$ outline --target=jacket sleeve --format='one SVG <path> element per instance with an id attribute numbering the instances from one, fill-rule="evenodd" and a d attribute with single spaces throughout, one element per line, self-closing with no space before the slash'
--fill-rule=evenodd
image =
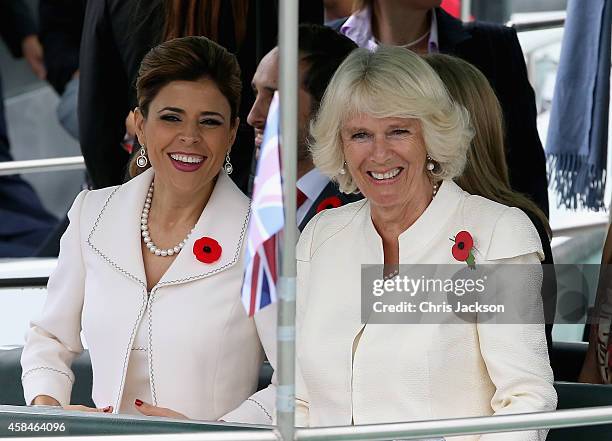
<path id="1" fill-rule="evenodd" d="M 296 346 L 296 366 L 295 379 L 296 383 L 295 418 L 295 426 L 300 427 L 307 427 L 310 425 L 309 420 L 309 408 L 310 402 L 307 389 L 303 377 L 300 366 L 298 354 L 299 354 L 299 340 Z M 310 263 L 306 261 L 297 261 L 298 283 L 297 293 L 304 293 L 307 288 L 307 283 Z M 302 322 L 303 317 L 304 303 L 298 301 L 296 321 L 298 338 L 300 334 L 299 324 Z"/>
<path id="2" fill-rule="evenodd" d="M 82 241 L 80 230 L 81 209 L 87 190 L 83 190 L 77 197 L 68 214 L 70 223 L 61 240 L 57 267 L 49 279 L 47 287 L 47 295 L 41 318 L 32 321 L 26 336 L 26 343 L 21 357 L 23 390 L 26 404 L 30 404 L 37 395 L 48 395 L 59 401 L 61 405 L 69 405 L 74 376 L 71 367 L 73 361 L 83 350 L 80 337 L 82 311 L 84 295 L 85 271 L 81 248 Z"/>
<path id="3" fill-rule="evenodd" d="M 303 322 L 307 304 L 307 299 L 309 288 L 309 282 L 310 264 L 312 253 L 314 231 L 318 221 L 323 213 L 321 212 L 308 223 L 300 236 L 296 249 L 297 270 L 296 293 L 296 332 L 297 336 L 296 343 L 296 371 L 295 376 L 296 384 L 295 397 L 295 426 L 300 427 L 308 427 L 310 424 L 310 402 L 308 393 L 300 365 L 300 341 L 303 336 L 301 327 Z"/>
<path id="4" fill-rule="evenodd" d="M 39 37 L 44 50 L 44 59 L 47 70 L 47 80 L 61 96 L 65 87 L 79 67 L 79 52 L 83 18 L 83 13 L 81 1 L 63 0 L 40 0 L 39 7 L 40 32 Z"/>
<path id="5" fill-rule="evenodd" d="M 495 264 L 498 274 L 496 294 L 504 306 L 516 313 L 511 318 L 515 320 L 511 323 L 481 323 L 477 324 L 481 352 L 491 379 L 496 389 L 491 401 L 491 406 L 495 415 L 550 411 L 556 410 L 557 396 L 553 384 L 553 375 L 548 356 L 543 318 L 543 310 L 540 292 L 542 280 L 541 257 L 541 247 L 537 233 L 525 214 L 515 209 L 508 209 L 496 225 L 488 255 L 489 261 Z M 545 441 L 547 430 L 482 435 L 481 440 Z M 508 245 L 506 249 L 514 247 L 515 256 L 509 257 L 503 256 L 503 242 Z M 517 244 L 523 244 L 523 252 L 519 249 Z M 517 271 L 524 276 L 517 278 Z M 522 267 L 510 268 L 518 264 Z"/>
<path id="6" fill-rule="evenodd" d="M 273 303 L 255 314 L 254 318 L 260 340 L 266 354 L 267 358 L 275 372 L 272 377 L 272 381 L 270 385 L 252 395 L 236 409 L 224 415 L 219 419 L 229 422 L 247 423 L 254 424 L 271 425 L 275 423 L 275 407 L 277 380 L 276 373 L 277 348 L 276 341 L 277 304 Z"/>
<path id="7" fill-rule="evenodd" d="M 80 65 L 78 111 L 80 145 L 88 171 L 95 188 L 99 188 L 123 184 L 128 155 L 121 147 L 120 143 L 125 133 L 125 119 L 129 110 L 129 83 L 113 31 L 113 21 L 126 14 L 127 7 L 134 2 L 102 0 L 87 2 L 79 57 Z"/>
<path id="8" fill-rule="evenodd" d="M 503 63 L 499 77 L 503 78 L 504 84 L 498 84 L 497 91 L 504 114 L 506 126 L 506 142 L 508 166 L 511 185 L 513 189 L 530 197 L 547 216 L 549 215 L 548 188 L 545 154 L 539 136 L 537 128 L 537 113 L 534 92 L 529 82 L 523 53 L 515 30 L 505 28 L 503 45 L 506 49 L 503 54 L 498 54 L 498 60 Z"/>
<path id="9" fill-rule="evenodd" d="M 22 52 L 21 44 L 24 38 L 37 33 L 36 27 L 32 13 L 24 0 L 2 0 L 0 3 L 0 35 L 6 43 L 14 57 L 22 57 Z"/>

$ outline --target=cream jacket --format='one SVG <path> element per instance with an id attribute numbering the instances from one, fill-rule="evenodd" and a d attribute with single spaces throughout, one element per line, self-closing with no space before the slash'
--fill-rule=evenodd
<path id="1" fill-rule="evenodd" d="M 368 200 L 363 200 L 336 209 L 324 211 L 310 221 L 300 238 L 297 249 L 298 268 L 297 293 L 297 351 L 298 371 L 296 388 L 297 426 L 323 426 L 379 423 L 530 412 L 555 410 L 557 401 L 547 350 L 543 325 L 495 324 L 362 324 L 360 305 L 361 264 L 383 264 L 383 242 L 372 224 Z M 543 256 L 538 234 L 526 215 L 522 212 L 464 192 L 451 181 L 444 181 L 435 198 L 418 220 L 399 237 L 400 263 L 466 264 L 455 261 L 451 253 L 452 243 L 448 240 L 462 230 L 470 231 L 475 240 L 476 264 L 515 263 L 539 263 Z M 527 308 L 542 308 L 539 285 L 529 280 L 520 280 L 512 284 L 510 295 Z M 546 430 L 481 436 L 480 440 L 545 440 Z"/>
<path id="2" fill-rule="evenodd" d="M 276 358 L 276 309 L 273 304 L 251 319 L 247 316 L 240 300 L 246 232 L 249 215 L 249 201 L 222 171 L 209 200 L 184 248 L 158 283 L 148 295 L 141 249 L 140 215 L 154 171 L 149 170 L 121 186 L 79 193 L 69 213 L 70 224 L 62 239 L 58 264 L 48 283 L 46 303 L 41 317 L 31 323 L 22 357 L 22 380 L 26 404 L 41 394 L 52 396 L 64 406 L 69 403 L 74 376 L 70 367 L 73 360 L 83 349 L 80 336 L 82 332 L 90 352 L 93 371 L 93 400 L 97 406 L 113 405 L 116 413 L 119 408 L 134 337 L 145 312 L 149 317 L 148 344 L 150 385 L 153 404 L 173 409 L 195 419 L 271 424 L 275 397 L 273 387 L 255 393 L 259 372 L 265 352 L 274 367 Z M 219 260 L 211 264 L 199 262 L 192 251 L 194 241 L 205 235 L 216 239 L 223 249 Z"/>

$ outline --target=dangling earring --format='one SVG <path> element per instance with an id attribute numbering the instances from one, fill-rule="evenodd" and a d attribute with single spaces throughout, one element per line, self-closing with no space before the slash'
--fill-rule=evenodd
<path id="1" fill-rule="evenodd" d="M 338 171 L 339 174 L 341 175 L 345 175 L 347 171 L 346 168 L 346 161 L 344 161 L 343 165 Z"/>
<path id="2" fill-rule="evenodd" d="M 428 155 L 425 157 L 427 158 L 427 162 L 426 166 L 427 170 L 431 172 L 435 169 L 436 165 L 435 161 Z"/>
<path id="3" fill-rule="evenodd" d="M 138 157 L 136 161 L 137 166 L 140 168 L 145 168 L 148 164 L 148 159 L 146 153 L 145 145 L 143 144 L 140 150 L 139 156 Z"/>
<path id="4" fill-rule="evenodd" d="M 229 152 L 227 152 L 226 155 L 224 167 L 224 169 L 227 175 L 230 175 L 233 171 L 233 166 L 230 161 Z"/>
<path id="5" fill-rule="evenodd" d="M 429 155 L 426 156 L 427 160 L 426 169 L 431 173 L 436 168 L 437 164 Z M 438 191 L 439 187 L 439 183 L 437 182 L 432 182 L 432 186 L 433 188 L 432 193 L 432 197 L 435 197 Z M 431 180 L 434 177 L 430 177 Z"/>

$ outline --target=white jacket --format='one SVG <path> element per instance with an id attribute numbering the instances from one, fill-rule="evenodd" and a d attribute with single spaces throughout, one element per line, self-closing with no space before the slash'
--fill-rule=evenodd
<path id="1" fill-rule="evenodd" d="M 365 200 L 322 212 L 310 222 L 300 237 L 297 250 L 297 351 L 298 371 L 296 388 L 297 426 L 323 426 L 379 423 L 544 411 L 556 409 L 556 393 L 553 387 L 553 376 L 548 357 L 543 324 L 369 324 L 364 327 L 361 321 L 361 264 L 383 264 L 382 241 L 371 221 L 369 201 Z M 465 264 L 456 261 L 451 254 L 452 238 L 461 230 L 468 230 L 475 240 L 476 265 L 500 263 L 539 263 L 544 256 L 537 232 L 524 212 L 464 192 L 451 181 L 444 181 L 432 202 L 416 222 L 399 237 L 400 263 Z M 513 301 L 528 308 L 542 308 L 539 285 L 530 280 L 517 280 L 506 294 L 516 297 Z M 547 431 L 486 435 L 479 439 L 544 440 Z M 360 339 L 353 358 L 353 342 L 363 329 Z"/>
<path id="2" fill-rule="evenodd" d="M 113 405 L 115 413 L 119 409 L 133 341 L 145 311 L 151 324 L 148 334 L 149 372 L 152 404 L 173 409 L 195 419 L 271 424 L 275 397 L 273 386 L 254 394 L 265 351 L 274 367 L 276 358 L 276 308 L 271 305 L 252 318 L 247 316 L 240 300 L 246 232 L 249 215 L 249 201 L 222 171 L 211 196 L 186 245 L 148 296 L 141 248 L 140 215 L 153 174 L 151 169 L 121 186 L 79 193 L 69 213 L 70 224 L 62 239 L 57 268 L 50 278 L 42 317 L 32 322 L 22 356 L 22 380 L 26 404 L 41 394 L 49 395 L 64 405 L 69 403 L 74 376 L 70 366 L 75 357 L 83 350 L 80 336 L 81 330 L 89 348 L 93 371 L 93 400 L 97 406 Z M 211 264 L 199 262 L 192 251 L 194 241 L 204 236 L 215 238 L 222 247 L 221 259 Z"/>

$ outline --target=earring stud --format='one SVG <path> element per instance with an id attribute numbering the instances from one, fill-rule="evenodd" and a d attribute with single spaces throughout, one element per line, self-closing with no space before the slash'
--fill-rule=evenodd
<path id="1" fill-rule="evenodd" d="M 426 157 L 427 161 L 426 168 L 430 172 L 434 170 L 436 165 L 434 160 L 428 155 Z"/>

